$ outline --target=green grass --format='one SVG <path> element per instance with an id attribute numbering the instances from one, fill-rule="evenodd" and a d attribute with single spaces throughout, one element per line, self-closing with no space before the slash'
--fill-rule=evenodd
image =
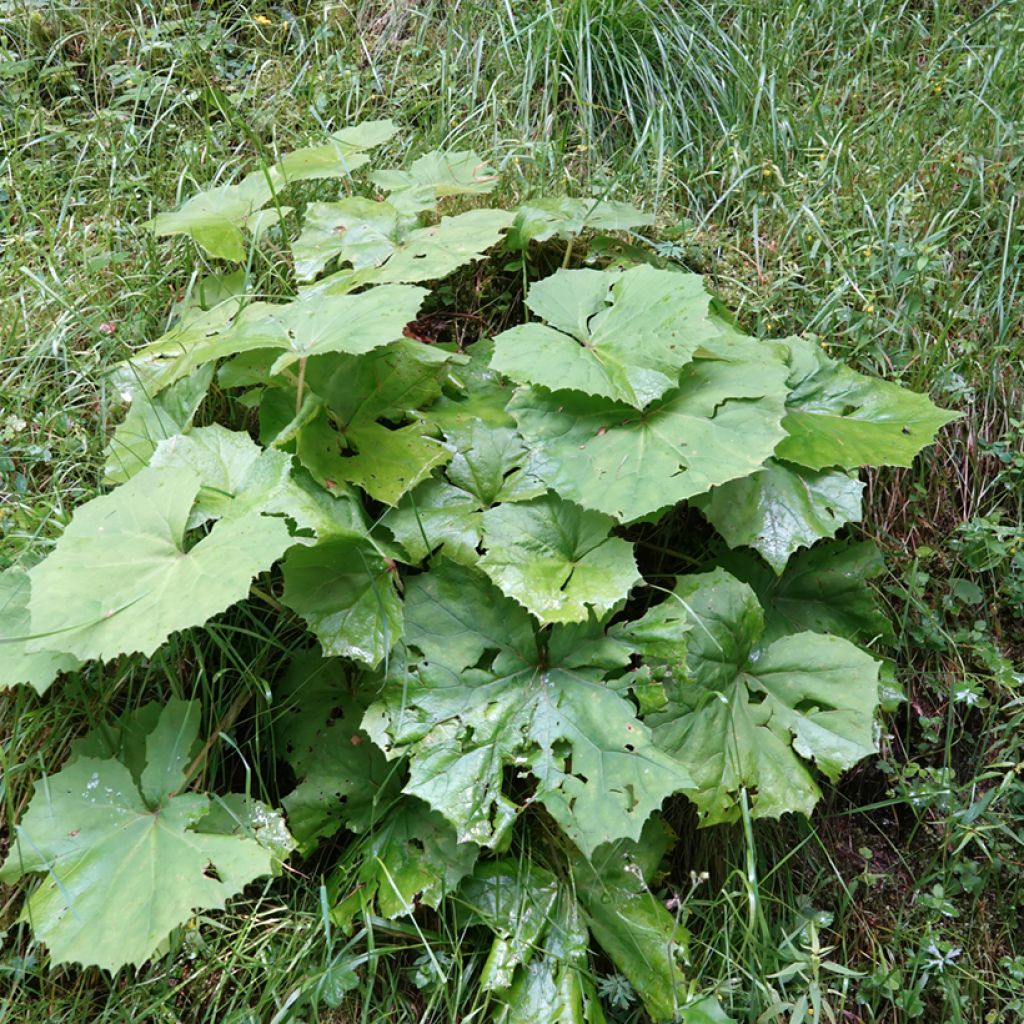
<path id="1" fill-rule="evenodd" d="M 873 474 L 866 531 L 892 554 L 885 594 L 901 629 L 895 660 L 908 700 L 884 723 L 882 753 L 832 791 L 813 821 L 695 833 L 685 807 L 675 813 L 683 841 L 665 891 L 679 900 L 692 934 L 692 972 L 700 989 L 716 990 L 742 1020 L 799 1021 L 801 994 L 824 993 L 814 1019 L 874 1022 L 1019 1021 L 1024 960 L 1018 937 L 1024 918 L 1024 741 L 1013 667 L 1024 663 L 1024 558 L 1013 547 L 1024 501 L 1022 340 L 1024 269 L 1020 181 L 1024 180 L 1024 13 L 1018 3 L 834 1 L 665 4 L 650 0 L 298 4 L 6 2 L 0 13 L 0 566 L 40 556 L 76 504 L 97 491 L 104 444 L 121 406 L 104 370 L 160 330 L 203 262 L 189 244 L 153 240 L 141 223 L 201 186 L 234 179 L 274 154 L 365 116 L 392 116 L 404 126 L 400 147 L 473 146 L 500 166 L 507 199 L 546 189 L 635 200 L 659 215 L 650 241 L 661 255 L 704 273 L 747 328 L 766 337 L 812 330 L 839 356 L 923 390 L 967 413 L 913 470 Z M 423 938 L 372 920 L 350 942 L 324 925 L 320 873 L 354 853 L 344 844 L 186 933 L 173 953 L 130 980 L 48 968 L 14 921 L 19 894 L 0 891 L 0 1019 L 16 1021 L 448 1021 L 488 1019 L 474 987 L 483 945 L 445 916 L 423 921 L 428 947 L 449 972 L 447 985 L 413 984 Z M 209 634 L 183 637 L 146 665 L 127 661 L 82 673 L 44 702 L 21 692 L 0 695 L 0 836 L 24 808 L 35 779 L 59 766 L 71 740 L 99 717 L 169 692 L 196 693 L 236 742 L 219 746 L 210 774 L 273 796 L 276 784 L 255 746 L 275 666 L 300 634 L 257 611 L 236 611 Z M 361 987 L 341 1011 L 320 1001 L 336 964 L 357 955 Z M 266 261 L 251 269 L 265 287 L 286 287 Z"/>

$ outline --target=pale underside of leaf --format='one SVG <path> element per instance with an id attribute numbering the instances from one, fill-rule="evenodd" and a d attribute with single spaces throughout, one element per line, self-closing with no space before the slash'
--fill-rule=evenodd
<path id="1" fill-rule="evenodd" d="M 124 964 L 142 965 L 176 928 L 198 911 L 220 908 L 251 879 L 273 872 L 277 852 L 290 847 L 290 837 L 278 826 L 274 848 L 238 831 L 200 831 L 212 805 L 207 797 L 199 794 L 172 795 L 185 782 L 183 753 L 193 749 L 199 722 L 196 705 L 172 700 L 161 712 L 146 740 L 146 765 L 142 775 L 143 793 L 127 767 L 118 760 L 79 757 L 63 770 L 37 784 L 30 807 L 19 826 L 14 847 L 0 871 L 0 879 L 11 881 L 28 872 L 45 872 L 45 877 L 26 903 L 22 916 L 47 945 L 53 963 L 75 962 L 114 971 Z"/>
<path id="2" fill-rule="evenodd" d="M 30 572 L 32 587 L 30 606 L 33 635 L 29 650 L 56 648 L 82 659 L 108 659 L 123 653 L 151 654 L 175 631 L 201 624 L 247 595 L 252 577 L 271 566 L 293 542 L 284 520 L 253 513 L 217 523 L 208 534 L 186 550 L 184 531 L 201 482 L 191 469 L 154 467 L 143 470 L 114 492 L 80 506 L 50 555 Z"/>

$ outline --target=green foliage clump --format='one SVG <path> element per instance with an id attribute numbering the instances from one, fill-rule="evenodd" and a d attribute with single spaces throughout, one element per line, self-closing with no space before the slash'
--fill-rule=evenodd
<path id="1" fill-rule="evenodd" d="M 82 505 L 43 561 L 2 574 L 3 684 L 46 688 L 85 661 L 154 654 L 174 632 L 203 624 L 253 593 L 310 635 L 271 693 L 275 746 L 297 779 L 278 812 L 248 798 L 193 792 L 204 755 L 195 702 L 147 706 L 81 741 L 62 770 L 39 785 L 0 876 L 45 875 L 23 910 L 56 963 L 141 964 L 194 912 L 220 906 L 256 876 L 273 874 L 296 846 L 307 855 L 344 828 L 367 841 L 355 890 L 339 874 L 327 887 L 333 924 L 347 931 L 362 912 L 400 919 L 457 892 L 470 920 L 496 935 L 481 983 L 511 1019 L 602 1019 L 586 963 L 598 946 L 657 1019 L 724 1020 L 717 1004 L 695 1000 L 684 972 L 687 932 L 651 889 L 673 838 L 659 813 L 669 797 L 684 794 L 705 824 L 813 810 L 820 774 L 832 779 L 875 750 L 880 664 L 866 648 L 889 631 L 864 582 L 878 570 L 876 551 L 830 540 L 861 513 L 861 465 L 907 465 L 951 416 L 922 397 L 847 369 L 809 339 L 755 340 L 734 327 L 694 276 L 651 263 L 565 266 L 528 284 L 525 322 L 466 344 L 421 337 L 418 320 L 445 302 L 436 282 L 494 252 L 514 252 L 528 280 L 538 246 L 594 228 L 625 231 L 651 218 L 611 201 L 534 199 L 514 211 L 480 208 L 440 214 L 449 199 L 489 194 L 497 179 L 475 152 L 429 152 L 404 169 L 371 173 L 379 193 L 309 204 L 291 249 L 297 292 L 284 303 L 255 298 L 239 274 L 218 275 L 163 337 L 137 351 L 123 371 L 133 401 L 108 450 L 109 493 Z M 152 220 L 156 233 L 188 236 L 214 258 L 241 261 L 295 212 L 278 200 L 299 182 L 352 176 L 395 128 L 380 120 L 356 126 Z M 644 561 L 645 537 L 671 515 L 688 515 L 678 573 L 668 580 Z M 194 422 L 214 384 L 250 415 L 250 430 Z M 546 853 L 526 870 L 510 856 L 521 832 L 542 823 Z"/>

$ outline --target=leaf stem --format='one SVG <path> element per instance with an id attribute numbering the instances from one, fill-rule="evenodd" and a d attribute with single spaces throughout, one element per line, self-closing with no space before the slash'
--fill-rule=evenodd
<path id="1" fill-rule="evenodd" d="M 176 793 L 180 793 L 203 767 L 210 751 L 220 735 L 226 729 L 230 728 L 253 695 L 249 692 L 243 692 L 234 700 L 184 774 L 183 781 Z"/>
<path id="2" fill-rule="evenodd" d="M 297 388 L 295 414 L 297 419 L 301 412 L 305 380 L 307 357 L 302 357 L 299 362 L 299 372 Z"/>

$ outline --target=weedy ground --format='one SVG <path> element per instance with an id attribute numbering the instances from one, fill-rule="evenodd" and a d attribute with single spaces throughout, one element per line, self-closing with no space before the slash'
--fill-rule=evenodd
<path id="1" fill-rule="evenodd" d="M 393 116 L 405 146 L 473 147 L 499 167 L 509 199 L 540 190 L 632 199 L 658 214 L 658 230 L 631 243 L 702 273 L 747 329 L 767 337 L 809 330 L 852 363 L 924 390 L 966 414 L 912 470 L 873 475 L 865 531 L 888 551 L 892 572 L 881 585 L 899 627 L 891 684 L 906 696 L 883 721 L 880 757 L 847 776 L 811 821 L 696 832 L 682 807 L 676 824 L 687 839 L 666 885 L 688 919 L 695 984 L 718 993 L 739 1020 L 1007 1023 L 1024 1019 L 1024 701 L 1020 697 L 1024 656 L 1024 381 L 1023 364 L 1024 8 L 1020 4 L 873 0 L 663 4 L 653 0 L 527 0 L 511 4 L 399 0 L 329 4 L 3 0 L 0 24 L 0 566 L 45 548 L 76 504 L 97 491 L 103 444 L 120 407 L 103 371 L 166 324 L 172 305 L 202 266 L 189 244 L 154 240 L 140 223 L 190 193 L 362 117 Z M 169 956 L 131 978 L 49 969 L 17 925 L 15 896 L 0 893 L 0 1020 L 35 1021 L 463 1021 L 487 1019 L 473 992 L 481 952 L 442 916 L 415 930 L 371 919 L 351 940 L 330 931 L 316 862 L 187 930 Z M 269 673 L 295 639 L 255 612 L 237 613 L 203 635 L 181 637 L 144 668 L 126 661 L 72 679 L 44 701 L 20 692 L 0 695 L 0 836 L 23 809 L 35 780 L 61 763 L 71 739 L 107 712 L 159 692 L 198 692 L 235 745 L 223 744 L 213 774 L 260 774 L 245 756 Z M 601 982 L 616 1021 L 642 1020 L 627 984 L 613 977 Z M 342 967 L 355 954 L 363 965 L 361 987 L 341 1009 L 329 1009 Z M 452 283 L 491 290 L 496 316 L 517 299 L 505 281 Z"/>

